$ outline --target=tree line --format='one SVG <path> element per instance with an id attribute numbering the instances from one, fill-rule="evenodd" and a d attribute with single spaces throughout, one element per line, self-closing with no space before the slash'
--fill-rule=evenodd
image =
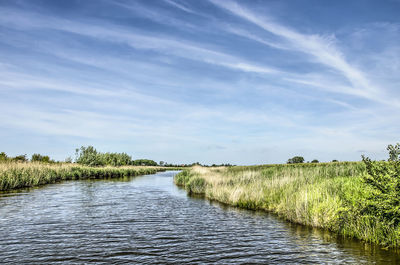
<path id="1" fill-rule="evenodd" d="M 141 159 L 133 160 L 131 156 L 125 153 L 113 153 L 109 152 L 103 153 L 99 152 L 92 146 L 87 147 L 83 146 L 76 150 L 76 163 L 85 165 L 90 166 L 126 166 L 130 165 L 137 166 L 155 166 L 159 165 L 153 160 L 147 159 Z"/>
<path id="2" fill-rule="evenodd" d="M 53 163 L 57 163 L 48 156 L 43 156 L 39 154 L 36 154 L 36 153 L 32 155 L 31 159 L 28 158 L 26 154 L 22 155 L 18 155 L 14 157 L 6 156 L 8 155 L 4 152 L 1 152 L 0 155 L 0 162 L 4 162 L 8 161 L 13 162 L 30 162 L 28 161 L 35 162 Z"/>
<path id="3" fill-rule="evenodd" d="M 132 165 L 133 166 L 155 166 L 159 165 L 153 160 L 147 159 L 139 159 L 133 160 L 132 157 L 125 153 L 113 153 L 109 152 L 103 153 L 98 151 L 92 146 L 83 146 L 76 149 L 76 156 L 75 161 L 69 157 L 63 163 L 70 163 L 74 162 L 79 164 L 84 165 L 96 167 L 99 166 L 115 166 L 115 167 Z M 47 155 L 43 155 L 36 153 L 32 155 L 30 159 L 28 158 L 26 154 L 22 155 L 18 155 L 14 157 L 8 155 L 4 152 L 0 152 L 0 162 L 30 162 L 53 163 L 61 163 L 52 159 Z"/>
<path id="4" fill-rule="evenodd" d="M 294 164 L 301 163 L 305 163 L 305 161 L 304 157 L 300 156 L 295 156 L 292 158 L 288 159 L 287 164 Z M 307 163 L 319 163 L 319 160 L 315 159 L 314 159 L 310 162 L 311 161 L 307 161 Z M 333 162 L 337 162 L 339 161 L 335 159 L 333 160 L 331 161 Z"/>

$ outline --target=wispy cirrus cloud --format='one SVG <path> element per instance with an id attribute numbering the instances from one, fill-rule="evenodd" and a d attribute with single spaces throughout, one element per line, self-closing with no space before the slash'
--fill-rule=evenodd
<path id="1" fill-rule="evenodd" d="M 365 73 L 349 63 L 342 52 L 335 45 L 337 41 L 333 35 L 322 36 L 320 35 L 306 35 L 275 22 L 270 18 L 266 17 L 262 17 L 233 1 L 221 1 L 209 0 L 215 5 L 222 8 L 243 19 L 248 21 L 269 32 L 277 36 L 290 43 L 290 48 L 307 54 L 313 57 L 317 62 L 333 69 L 344 75 L 351 83 L 352 87 L 347 87 L 347 91 L 352 94 L 361 96 L 371 100 L 378 100 L 385 103 L 390 103 L 395 106 L 399 106 L 399 101 L 390 99 L 383 93 L 381 88 L 376 87 L 367 77 Z M 238 34 L 255 40 L 263 44 L 263 40 L 248 34 L 239 31 Z M 278 44 L 264 43 L 267 45 L 277 48 L 281 48 Z M 287 46 L 282 46 L 283 49 L 287 49 Z M 303 79 L 298 82 L 305 82 Z"/>
<path id="2" fill-rule="evenodd" d="M 196 13 L 196 12 L 180 3 L 176 2 L 178 1 L 168 0 L 163 0 L 167 3 L 173 6 L 178 8 L 179 9 L 189 13 Z"/>
<path id="3" fill-rule="evenodd" d="M 17 2 L 0 3 L 0 139 L 14 139 L 1 143 L 5 151 L 20 152 L 29 142 L 35 152 L 46 152 L 50 150 L 43 139 L 52 139 L 60 146 L 67 141 L 73 150 L 79 144 L 95 144 L 98 148 L 113 151 L 134 151 L 150 158 L 172 162 L 249 163 L 284 162 L 290 155 L 300 154 L 309 159 L 329 160 L 360 159 L 357 150 L 365 150 L 379 158 L 385 155 L 381 151 L 385 144 L 395 141 L 400 129 L 397 115 L 400 95 L 397 90 L 400 79 L 397 74 L 400 55 L 398 50 L 399 28 L 393 23 L 371 21 L 367 17 L 355 22 L 357 28 L 341 26 L 334 30 L 324 23 L 322 14 L 306 31 L 280 12 L 274 12 L 277 5 L 288 11 L 294 12 L 292 5 L 285 1 L 269 5 L 259 2 L 225 1 L 191 2 L 174 0 L 156 1 L 117 1 L 83 2 L 76 6 L 71 3 L 61 6 L 56 2 L 33 4 L 22 0 Z M 295 11 L 297 18 L 308 19 L 310 14 L 300 8 Z M 66 156 L 65 149 L 57 154 L 60 159 Z M 268 15 L 260 9 L 271 9 Z"/>
<path id="4" fill-rule="evenodd" d="M 216 65 L 241 71 L 268 74 L 281 72 L 270 67 L 255 64 L 244 59 L 229 55 L 215 49 L 211 49 L 197 45 L 188 41 L 171 39 L 161 35 L 153 36 L 130 31 L 121 27 L 114 25 L 98 25 L 66 20 L 38 14 L 26 12 L 23 13 L 23 18 L 14 14 L 12 10 L 0 10 L 1 17 L 0 21 L 11 26 L 18 28 L 24 27 L 26 29 L 41 29 L 45 28 L 70 32 L 111 42 L 120 42 L 131 46 L 132 48 L 146 50 L 154 50 L 163 54 L 172 56 L 176 56 L 192 60 L 200 61 L 204 63 Z"/>

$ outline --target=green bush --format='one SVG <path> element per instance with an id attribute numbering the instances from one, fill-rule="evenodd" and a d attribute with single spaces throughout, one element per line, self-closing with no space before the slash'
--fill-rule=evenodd
<path id="1" fill-rule="evenodd" d="M 24 155 L 20 155 L 16 156 L 13 158 L 12 159 L 13 161 L 20 162 L 28 162 L 28 160 L 26 156 L 26 154 Z"/>
<path id="2" fill-rule="evenodd" d="M 93 167 L 94 166 L 104 166 L 105 164 L 102 158 L 100 153 L 98 153 L 96 149 L 92 146 L 84 147 L 83 145 L 80 149 L 76 149 L 77 160 L 75 161 L 79 164 L 80 164 Z"/>
<path id="3" fill-rule="evenodd" d="M 98 152 L 93 146 L 83 147 L 76 149 L 76 158 L 77 156 L 76 162 L 83 165 L 90 166 L 118 166 L 116 167 L 123 166 L 131 165 L 138 166 L 157 166 L 157 164 L 154 160 L 144 159 L 132 160 L 132 157 L 125 153 L 108 153 L 110 152 L 104 153 Z"/>
<path id="4" fill-rule="evenodd" d="M 289 164 L 304 163 L 304 158 L 301 156 L 296 156 L 294 157 L 289 159 L 287 162 Z"/>
<path id="5" fill-rule="evenodd" d="M 0 155 L 0 162 L 4 162 L 8 160 L 8 158 L 5 152 L 1 152 Z"/>
<path id="6" fill-rule="evenodd" d="M 380 220 L 390 225 L 396 226 L 400 224 L 400 161 L 391 156 L 388 161 L 372 161 L 368 158 L 363 157 L 363 161 L 366 165 L 367 173 L 363 177 L 363 182 L 370 187 L 372 191 L 364 202 L 363 208 L 361 213 L 365 215 L 371 215 L 376 217 Z"/>
<path id="7" fill-rule="evenodd" d="M 47 163 L 51 162 L 50 157 L 48 156 L 43 156 L 39 154 L 33 154 L 31 158 L 31 161 L 34 162 L 40 162 Z"/>
<path id="8" fill-rule="evenodd" d="M 99 153 L 100 159 L 102 160 L 103 164 L 113 166 L 122 166 L 131 165 L 132 159 L 128 154 L 124 153 L 103 153 L 105 154 Z"/>
<path id="9" fill-rule="evenodd" d="M 132 161 L 132 165 L 139 166 L 157 166 L 157 163 L 155 161 L 147 159 L 140 159 Z"/>

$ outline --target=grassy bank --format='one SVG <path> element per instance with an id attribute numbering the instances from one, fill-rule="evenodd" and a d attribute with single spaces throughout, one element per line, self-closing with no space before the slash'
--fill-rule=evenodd
<path id="1" fill-rule="evenodd" d="M 174 180 L 177 185 L 185 187 L 189 193 L 203 194 L 207 198 L 231 205 L 249 209 L 260 209 L 274 212 L 290 221 L 302 224 L 331 230 L 340 234 L 357 238 L 370 242 L 397 248 L 400 244 L 400 230 L 398 224 L 366 211 L 374 190 L 364 181 L 367 170 L 365 164 L 361 162 L 343 162 L 337 163 L 303 164 L 213 168 L 197 167 L 182 172 L 176 176 Z M 395 210 L 399 211 L 399 205 Z"/>
<path id="2" fill-rule="evenodd" d="M 126 167 L 91 167 L 68 163 L 51 164 L 39 163 L 29 163 L 8 162 L 4 163 L 0 163 L 0 191 L 29 187 L 53 183 L 66 180 L 91 179 L 113 178 L 135 176 L 149 174 L 153 174 L 159 171 L 167 170 L 166 168 L 160 167 L 124 166 Z"/>

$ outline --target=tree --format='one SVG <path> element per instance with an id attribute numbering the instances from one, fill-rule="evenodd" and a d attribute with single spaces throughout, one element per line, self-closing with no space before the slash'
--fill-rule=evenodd
<path id="1" fill-rule="evenodd" d="M 304 158 L 301 156 L 294 156 L 294 157 L 289 159 L 287 162 L 288 164 L 303 163 L 304 163 Z"/>
<path id="2" fill-rule="evenodd" d="M 31 158 L 31 161 L 34 162 L 38 162 L 49 163 L 50 161 L 50 157 L 48 156 L 43 156 L 39 154 L 33 154 Z"/>
<path id="3" fill-rule="evenodd" d="M 312 163 L 318 163 L 320 162 L 316 159 L 315 159 L 310 162 Z"/>
<path id="4" fill-rule="evenodd" d="M 333 160 L 331 161 L 333 162 L 337 162 L 339 161 L 335 159 Z"/>
<path id="5" fill-rule="evenodd" d="M 1 152 L 0 155 L 0 162 L 3 162 L 8 160 L 8 158 L 5 152 Z"/>
<path id="6" fill-rule="evenodd" d="M 26 154 L 22 155 L 19 155 L 11 159 L 18 162 L 27 162 L 28 160 L 26 156 Z"/>
<path id="7" fill-rule="evenodd" d="M 387 149 L 389 152 L 389 157 L 388 161 L 400 161 L 400 145 L 398 142 L 395 146 L 391 145 L 388 145 Z"/>
<path id="8" fill-rule="evenodd" d="M 139 159 L 132 161 L 132 165 L 141 166 L 157 166 L 157 163 L 155 161 L 147 159 Z"/>
<path id="9" fill-rule="evenodd" d="M 123 166 L 130 165 L 132 162 L 132 157 L 125 153 L 99 153 L 99 154 L 105 165 L 118 166 Z"/>
<path id="10" fill-rule="evenodd" d="M 76 149 L 76 161 L 77 163 L 89 166 L 102 166 L 106 165 L 115 166 L 120 166 L 133 165 L 132 157 L 125 153 L 108 153 L 110 152 L 104 153 L 98 152 L 93 146 L 83 147 Z M 151 160 L 153 164 L 157 166 L 157 163 Z M 151 162 L 147 162 L 146 165 Z"/>
<path id="11" fill-rule="evenodd" d="M 93 146 L 90 146 L 86 147 L 82 146 L 80 149 L 76 149 L 76 154 L 77 158 L 76 163 L 81 164 L 89 166 L 103 166 L 104 162 L 101 158 L 101 156 Z"/>

